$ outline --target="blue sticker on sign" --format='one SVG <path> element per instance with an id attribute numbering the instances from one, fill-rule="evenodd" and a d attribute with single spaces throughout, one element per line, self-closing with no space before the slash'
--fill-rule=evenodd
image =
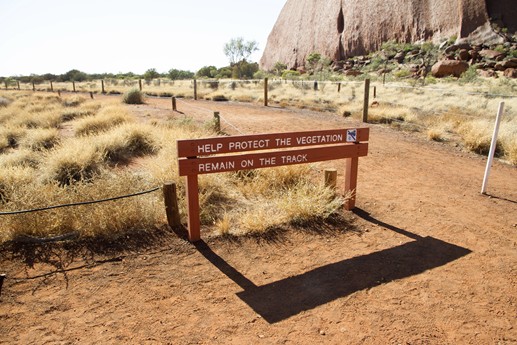
<path id="1" fill-rule="evenodd" d="M 355 129 L 351 129 L 353 130 L 347 130 L 347 137 L 346 141 L 349 142 L 356 142 L 357 140 L 357 130 Z"/>

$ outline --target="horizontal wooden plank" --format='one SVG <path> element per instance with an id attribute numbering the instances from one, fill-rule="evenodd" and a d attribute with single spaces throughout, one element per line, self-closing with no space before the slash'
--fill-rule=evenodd
<path id="1" fill-rule="evenodd" d="M 184 140 L 177 140 L 178 153 L 178 157 L 190 157 L 229 153 L 274 149 L 279 148 L 290 148 L 308 146 L 339 144 L 347 143 L 362 142 L 368 141 L 369 137 L 369 128 L 349 128 L 343 129 L 300 132 L 265 134 L 251 135 Z"/>
<path id="2" fill-rule="evenodd" d="M 215 173 L 273 167 L 287 165 L 299 164 L 316 162 L 339 159 L 366 156 L 368 151 L 368 143 L 361 143 L 359 144 L 343 144 L 331 146 L 303 149 L 265 152 L 239 155 L 219 156 L 196 158 L 183 158 L 179 159 L 179 176 Z"/>

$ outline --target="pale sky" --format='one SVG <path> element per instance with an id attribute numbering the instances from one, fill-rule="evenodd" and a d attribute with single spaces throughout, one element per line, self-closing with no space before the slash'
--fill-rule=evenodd
<path id="1" fill-rule="evenodd" d="M 266 45 L 267 39 L 286 0 L 136 0 L 0 0 L 0 76 L 10 76 L 51 73 L 62 74 L 72 69 L 77 69 L 87 73 L 107 73 L 132 72 L 140 74 L 153 67 L 162 74 L 172 68 L 196 72 L 202 66 L 213 65 L 219 68 L 230 64 L 223 52 L 223 45 L 233 38 L 242 37 L 247 41 L 258 41 L 259 49 L 250 59 L 258 62 Z"/>

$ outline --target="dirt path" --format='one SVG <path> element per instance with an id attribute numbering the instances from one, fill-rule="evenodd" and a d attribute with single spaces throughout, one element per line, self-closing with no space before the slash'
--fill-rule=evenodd
<path id="1" fill-rule="evenodd" d="M 355 231 L 323 231 L 291 232 L 270 240 L 245 239 L 235 242 L 211 239 L 194 247 L 172 235 L 162 239 L 162 245 L 130 254 L 87 258 L 52 252 L 46 262 L 55 261 L 54 265 L 37 263 L 31 268 L 3 253 L 1 273 L 7 273 L 0 299 L 0 343 L 169 344 L 503 344 L 517 344 L 517 169 L 498 163 L 494 165 L 489 184 L 490 198 L 479 194 L 486 160 L 446 145 L 425 141 L 417 135 L 398 132 L 379 126 L 371 126 L 369 157 L 360 160 L 357 210 L 351 215 Z M 214 111 L 221 111 L 224 129 L 229 134 L 275 132 L 359 126 L 352 121 L 332 115 L 304 111 L 269 108 L 245 104 L 180 101 L 177 109 L 201 122 L 210 120 Z M 170 112 L 170 100 L 151 99 L 149 105 L 132 108 L 141 119 L 184 115 Z M 339 168 L 339 183 L 343 180 L 344 163 L 338 160 L 320 165 Z M 60 265 L 70 270 L 63 273 L 45 275 Z"/>

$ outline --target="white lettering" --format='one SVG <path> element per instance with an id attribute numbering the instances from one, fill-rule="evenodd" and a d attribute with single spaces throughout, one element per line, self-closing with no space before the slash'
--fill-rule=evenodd
<path id="1" fill-rule="evenodd" d="M 293 155 L 285 156 L 281 156 L 282 162 L 284 164 L 290 164 L 299 163 L 308 162 L 307 155 L 308 154 L 300 154 L 298 155 Z"/>
<path id="2" fill-rule="evenodd" d="M 261 167 L 262 166 L 269 166 L 276 165 L 276 157 L 273 157 L 269 158 L 261 158 L 259 159 Z"/>
<path id="3" fill-rule="evenodd" d="M 231 170 L 235 169 L 235 162 L 231 161 L 228 162 L 204 163 L 199 164 L 198 168 L 199 172 L 214 172 L 227 170 Z"/>

